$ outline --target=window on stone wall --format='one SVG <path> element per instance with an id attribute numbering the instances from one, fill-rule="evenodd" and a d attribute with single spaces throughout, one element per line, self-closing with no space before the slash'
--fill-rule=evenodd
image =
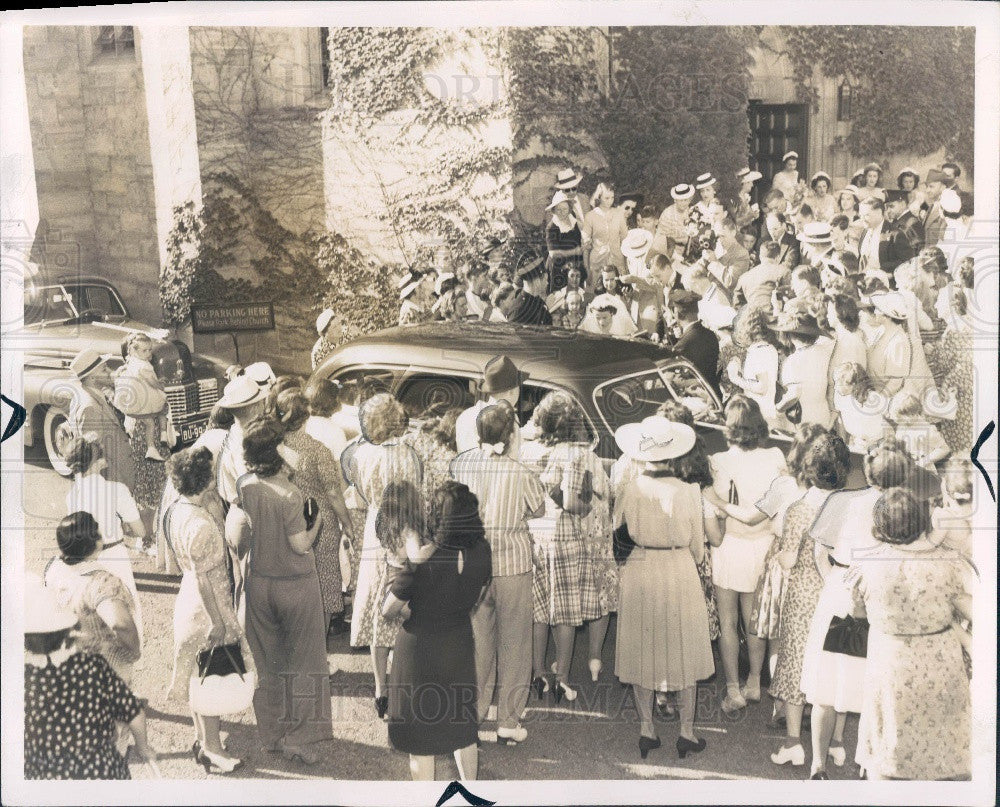
<path id="1" fill-rule="evenodd" d="M 95 51 L 97 56 L 117 56 L 134 55 L 135 49 L 134 31 L 132 26 L 99 26 L 95 45 Z"/>
<path id="2" fill-rule="evenodd" d="M 837 121 L 847 121 L 851 120 L 854 89 L 848 80 L 844 79 L 838 87 L 837 106 Z"/>
<path id="3" fill-rule="evenodd" d="M 329 32 L 329 28 L 325 27 L 320 27 L 320 61 L 321 69 L 322 87 L 325 88 L 329 86 L 330 63 L 329 40 L 328 41 Z"/>

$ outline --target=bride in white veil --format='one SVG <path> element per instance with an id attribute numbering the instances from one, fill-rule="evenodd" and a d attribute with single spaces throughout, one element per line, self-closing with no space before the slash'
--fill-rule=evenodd
<path id="1" fill-rule="evenodd" d="M 622 300 L 610 294 L 597 295 L 589 305 L 586 313 L 578 329 L 591 333 L 624 338 L 630 337 L 636 333 L 638 327 L 629 315 Z"/>

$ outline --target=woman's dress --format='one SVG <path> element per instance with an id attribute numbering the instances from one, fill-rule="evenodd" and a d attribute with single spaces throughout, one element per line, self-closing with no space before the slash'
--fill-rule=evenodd
<path id="1" fill-rule="evenodd" d="M 971 743 L 972 731 L 970 684 L 963 661 L 961 644 L 953 627 L 955 599 L 968 592 L 970 565 L 953 550 L 935 547 L 923 538 L 905 546 L 882 545 L 855 563 L 851 575 L 856 577 L 855 596 L 864 602 L 870 626 L 856 758 L 859 765 L 882 777 L 923 780 L 970 777 L 971 771 Z"/>
<path id="2" fill-rule="evenodd" d="M 38 666 L 32 663 L 24 664 L 24 777 L 31 780 L 126 780 L 131 778 L 126 760 L 118 751 L 115 744 L 119 723 L 130 723 L 142 711 L 139 701 L 102 655 L 85 652 L 75 652 L 62 662 Z"/>
<path id="3" fill-rule="evenodd" d="M 338 495 L 343 495 L 343 480 L 337 464 L 328 448 L 303 430 L 286 434 L 283 443 L 298 454 L 294 477 L 295 482 L 305 496 L 310 496 L 317 502 L 322 522 L 321 534 L 313 550 L 320 582 L 324 613 L 330 615 L 343 613 L 344 607 L 339 551 L 341 536 L 338 519 L 330 501 L 330 491 L 335 490 Z"/>
<path id="4" fill-rule="evenodd" d="M 970 452 L 973 442 L 973 406 L 975 389 L 973 371 L 973 331 L 964 329 L 947 328 L 935 354 L 936 376 L 941 378 L 939 388 L 943 390 L 953 390 L 957 401 L 957 410 L 954 419 L 941 421 L 938 428 L 953 454 L 964 454 Z"/>
<path id="5" fill-rule="evenodd" d="M 477 684 L 473 633 L 469 614 L 491 574 L 491 547 L 484 541 L 478 541 L 465 551 L 440 545 L 428 561 L 396 574 L 392 587 L 394 596 L 409 603 L 411 613 L 397 634 L 388 688 L 389 741 L 397 750 L 416 755 L 445 754 L 476 743 L 478 737 Z"/>
<path id="6" fill-rule="evenodd" d="M 242 634 L 233 603 L 229 575 L 226 568 L 227 551 L 220 520 L 205 508 L 181 497 L 164 516 L 166 537 L 182 571 L 182 577 L 174 608 L 174 652 L 173 673 L 169 688 L 168 698 L 187 702 L 189 681 L 196 668 L 196 654 L 208 646 L 207 638 L 213 624 L 204 604 L 198 581 L 199 573 L 208 579 L 217 607 L 230 633 Z M 249 646 L 245 644 L 243 656 L 246 662 L 253 664 Z"/>
<path id="7" fill-rule="evenodd" d="M 569 266 L 575 266 L 581 273 L 582 283 L 586 283 L 587 273 L 583 265 L 582 248 L 582 242 L 583 238 L 579 223 L 571 216 L 569 228 L 561 227 L 557 219 L 553 219 L 545 230 L 546 248 L 550 254 L 547 260 L 547 265 L 549 276 L 549 293 L 553 292 L 566 286 Z M 570 255 L 553 255 L 552 252 L 577 250 L 580 254 Z"/>
<path id="8" fill-rule="evenodd" d="M 347 476 L 367 505 L 364 535 L 353 607 L 350 642 L 352 646 L 390 647 L 394 645 L 399 624 L 398 620 L 386 620 L 382 615 L 383 598 L 388 576 L 385 550 L 381 547 L 375 534 L 375 520 L 385 487 L 391 482 L 411 481 L 419 490 L 422 476 L 419 458 L 411 447 L 398 443 L 376 445 L 362 441 L 356 448 L 345 451 Z"/>
<path id="9" fill-rule="evenodd" d="M 624 683 L 658 691 L 681 691 L 712 675 L 715 668 L 709 633 L 708 615 L 695 562 L 704 551 L 705 533 L 701 493 L 697 485 L 672 478 L 658 478 L 642 475 L 626 485 L 621 506 L 621 516 L 636 544 L 622 568 L 616 652 L 616 676 Z"/>

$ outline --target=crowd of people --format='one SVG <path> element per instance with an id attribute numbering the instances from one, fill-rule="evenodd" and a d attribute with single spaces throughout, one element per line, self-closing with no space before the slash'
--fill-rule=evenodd
<path id="1" fill-rule="evenodd" d="M 661 746 L 653 716 L 678 713 L 677 755 L 698 754 L 708 745 L 696 730 L 697 687 L 713 676 L 726 687 L 720 708 L 733 715 L 764 700 L 763 667 L 768 662 L 772 725 L 784 725 L 787 739 L 769 755 L 773 764 L 809 765 L 809 779 L 824 779 L 847 759 L 843 736 L 847 713 L 860 714 L 856 760 L 868 778 L 958 779 L 971 775 L 970 659 L 973 481 L 963 457 L 972 445 L 972 300 L 975 260 L 960 249 L 971 225 L 972 197 L 957 189 L 957 166 L 899 175 L 896 189 L 881 188 L 882 168 L 873 163 L 836 195 L 824 171 L 800 181 L 793 151 L 758 205 L 751 200 L 760 173 L 744 169 L 737 199 L 721 201 L 710 173 L 671 189 L 672 204 L 660 212 L 601 183 L 587 201 L 576 190 L 583 179 L 570 168 L 558 174 L 546 230 L 547 253 L 504 273 L 494 243 L 477 264 L 452 271 L 410 273 L 400 282 L 400 324 L 437 320 L 522 323 L 600 334 L 659 342 L 688 358 L 722 400 L 726 450 L 709 454 L 690 410 L 674 401 L 614 434 L 622 456 L 610 466 L 595 453 L 590 423 L 572 394 L 546 393 L 523 427 L 517 417 L 524 375 L 509 357 L 497 356 L 484 367 L 476 406 L 426 412 L 416 424 L 388 389 L 276 374 L 263 362 L 234 370 L 204 434 L 164 464 L 157 412 L 135 410 L 126 432 L 106 358 L 85 350 L 71 364 L 81 386 L 69 419 L 77 434 L 65 457 L 75 476 L 56 538 L 59 555 L 30 590 L 39 603 L 26 627 L 26 775 L 33 778 L 128 778 L 124 749 L 154 760 L 132 667 L 142 653 L 143 623 L 128 548 L 160 553 L 182 577 L 174 613 L 174 667 L 168 695 L 192 712 L 192 758 L 211 773 L 228 774 L 244 764 L 221 741 L 218 711 L 194 695 L 206 652 L 235 654 L 254 686 L 252 704 L 262 747 L 306 766 L 322 760 L 316 743 L 333 738 L 327 637 L 349 632 L 350 645 L 371 652 L 375 710 L 416 779 L 434 778 L 434 756 L 453 753 L 462 778 L 475 779 L 485 727 L 494 723 L 497 743 L 530 743 L 523 717 L 530 698 L 573 705 L 579 690 L 570 673 L 577 628 L 586 625 L 588 670 L 594 682 L 614 676 L 634 692 L 642 760 Z M 314 366 L 339 342 L 341 323 L 329 309 L 318 318 Z M 863 456 L 864 488 L 846 488 L 852 452 Z M 613 672 L 602 661 L 611 614 L 617 614 Z M 800 739 L 806 711 L 811 710 L 809 753 Z M 740 678 L 740 641 L 745 643 L 748 673 Z"/>

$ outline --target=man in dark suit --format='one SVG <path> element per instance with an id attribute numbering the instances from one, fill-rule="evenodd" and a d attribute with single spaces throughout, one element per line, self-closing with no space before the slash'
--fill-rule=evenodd
<path id="1" fill-rule="evenodd" d="M 785 215 L 787 201 L 781 191 L 773 190 L 766 195 L 764 202 L 766 212 L 761 226 L 760 237 L 756 246 L 756 251 L 760 255 L 760 246 L 769 241 L 774 241 L 782 245 L 777 262 L 787 267 L 789 271 L 799 264 L 799 248 L 794 226 L 791 222 L 787 221 Z"/>
<path id="2" fill-rule="evenodd" d="M 721 396 L 718 371 L 720 349 L 718 336 L 711 330 L 703 325 L 698 318 L 698 303 L 701 299 L 698 294 L 684 289 L 670 293 L 669 303 L 680 333 L 673 345 L 674 351 L 691 361 L 716 393 Z"/>
<path id="3" fill-rule="evenodd" d="M 860 241 L 859 252 L 860 270 L 865 274 L 873 274 L 879 272 L 890 274 L 902 263 L 914 257 L 915 253 L 905 234 L 892 229 L 885 218 L 885 205 L 879 197 L 870 197 L 860 205 L 860 216 L 867 226 Z"/>
<path id="4" fill-rule="evenodd" d="M 947 185 L 949 178 L 944 172 L 938 169 L 932 169 L 928 172 L 925 182 L 925 200 L 929 207 L 923 222 L 924 232 L 924 246 L 936 246 L 944 236 L 947 224 L 940 202 L 941 196 Z"/>
<path id="5" fill-rule="evenodd" d="M 517 270 L 517 275 L 523 285 L 513 299 L 508 317 L 509 322 L 522 324 L 551 326 L 553 321 L 546 305 L 544 297 L 547 291 L 548 282 L 544 265 L 544 258 L 538 258 L 527 263 Z"/>
<path id="6" fill-rule="evenodd" d="M 886 202 L 885 215 L 892 231 L 901 233 L 906 239 L 914 255 L 918 253 L 923 246 L 924 240 L 924 234 L 923 225 L 919 218 L 909 210 L 906 192 L 900 190 L 889 189 L 885 190 Z"/>

